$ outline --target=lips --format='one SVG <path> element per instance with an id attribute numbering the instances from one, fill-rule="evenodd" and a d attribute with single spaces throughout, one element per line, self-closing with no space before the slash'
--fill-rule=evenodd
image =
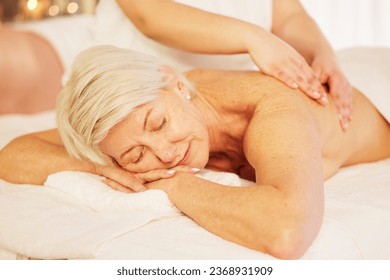
<path id="1" fill-rule="evenodd" d="M 191 144 L 189 144 L 185 153 L 182 159 L 177 165 L 184 165 L 189 157 L 190 153 L 190 150 Z"/>

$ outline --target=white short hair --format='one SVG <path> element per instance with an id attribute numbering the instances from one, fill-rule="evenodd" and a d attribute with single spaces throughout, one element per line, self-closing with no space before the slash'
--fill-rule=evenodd
<path id="1" fill-rule="evenodd" d="M 57 100 L 57 123 L 60 135 L 67 151 L 72 157 L 79 159 L 86 159 L 99 164 L 108 164 L 111 160 L 99 150 L 99 145 L 111 128 L 122 120 L 136 107 L 156 98 L 158 93 L 168 85 L 166 75 L 162 70 L 164 65 L 151 56 L 133 51 L 105 45 L 91 48 L 84 51 L 77 56 L 72 66 L 69 80 L 60 93 Z"/>

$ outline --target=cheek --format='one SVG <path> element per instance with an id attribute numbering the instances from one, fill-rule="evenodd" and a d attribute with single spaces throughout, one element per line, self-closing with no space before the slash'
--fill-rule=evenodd
<path id="1" fill-rule="evenodd" d="M 170 133 L 173 135 L 177 135 L 179 139 L 179 137 L 185 138 L 190 135 L 195 135 L 199 136 L 205 134 L 205 129 L 203 124 L 200 120 L 197 115 L 192 114 L 191 110 L 188 110 L 188 113 L 185 112 L 177 113 L 172 117 L 171 122 L 171 126 Z"/>

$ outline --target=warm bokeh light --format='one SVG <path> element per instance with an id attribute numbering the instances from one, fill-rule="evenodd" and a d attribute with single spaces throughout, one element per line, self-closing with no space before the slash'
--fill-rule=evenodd
<path id="1" fill-rule="evenodd" d="M 59 14 L 60 10 L 59 6 L 57 5 L 53 5 L 49 7 L 48 14 L 51 16 L 55 16 Z"/>
<path id="2" fill-rule="evenodd" d="M 99 0 L 0 0 L 0 22 L 21 22 L 41 20 L 47 17 L 60 17 L 72 15 L 90 15 L 94 14 L 95 8 Z"/>
<path id="3" fill-rule="evenodd" d="M 36 0 L 28 0 L 27 3 L 27 9 L 31 11 L 37 8 L 38 6 L 38 1 Z"/>
<path id="4" fill-rule="evenodd" d="M 79 7 L 77 3 L 76 2 L 72 2 L 68 4 L 67 7 L 67 11 L 69 14 L 73 14 L 77 12 Z"/>

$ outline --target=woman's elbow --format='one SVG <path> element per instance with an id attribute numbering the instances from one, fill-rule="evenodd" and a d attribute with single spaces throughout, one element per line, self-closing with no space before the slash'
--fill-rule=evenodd
<path id="1" fill-rule="evenodd" d="M 283 224 L 284 226 L 279 227 L 275 232 L 274 236 L 266 247 L 267 253 L 279 259 L 298 259 L 302 257 L 309 248 L 316 237 L 322 224 L 322 211 L 318 211 L 319 214 L 308 217 L 302 213 L 294 215 L 294 214 L 288 216 Z"/>
<path id="2" fill-rule="evenodd" d="M 281 232 L 277 238 L 268 246 L 268 253 L 273 256 L 280 259 L 298 259 L 302 257 L 307 250 L 314 239 L 314 237 L 312 238 L 302 237 L 305 235 L 292 231 L 286 230 Z"/>

